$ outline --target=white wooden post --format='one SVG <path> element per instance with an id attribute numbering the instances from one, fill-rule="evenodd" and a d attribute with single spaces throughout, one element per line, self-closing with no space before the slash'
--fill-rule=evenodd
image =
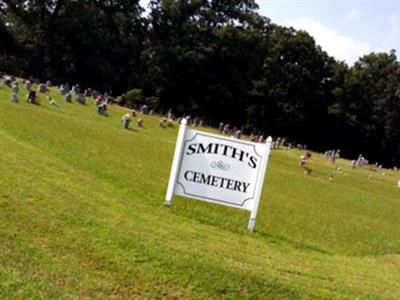
<path id="1" fill-rule="evenodd" d="M 262 193 L 265 175 L 266 170 L 269 158 L 272 141 L 272 137 L 268 137 L 266 141 L 264 155 L 264 159 L 261 166 L 261 173 L 259 179 L 257 183 L 255 194 L 255 199 L 253 208 L 252 208 L 250 217 L 248 225 L 248 230 L 252 232 L 254 230 L 258 209 L 260 200 Z"/>
<path id="2" fill-rule="evenodd" d="M 172 206 L 172 198 L 174 193 L 175 185 L 178 174 L 179 163 L 180 163 L 182 155 L 182 146 L 185 134 L 187 121 L 184 117 L 181 121 L 177 138 L 175 150 L 172 164 L 166 196 L 165 204 L 168 206 Z"/>

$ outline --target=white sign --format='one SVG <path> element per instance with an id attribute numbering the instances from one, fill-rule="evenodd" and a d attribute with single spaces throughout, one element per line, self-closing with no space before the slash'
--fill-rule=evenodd
<path id="1" fill-rule="evenodd" d="M 183 120 L 179 131 L 166 199 L 166 203 L 170 206 L 173 194 L 252 211 L 248 228 L 253 231 L 264 179 L 265 173 L 270 151 L 271 138 L 268 139 L 266 144 L 249 142 L 193 130 L 186 128 L 186 120 Z"/>

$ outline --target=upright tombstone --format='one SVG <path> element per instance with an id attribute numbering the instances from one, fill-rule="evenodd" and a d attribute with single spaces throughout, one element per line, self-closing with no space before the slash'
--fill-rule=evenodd
<path id="1" fill-rule="evenodd" d="M 146 105 L 142 105 L 140 109 L 141 113 L 146 114 L 150 113 L 149 112 L 149 107 Z"/>
<path id="2" fill-rule="evenodd" d="M 19 90 L 19 86 L 18 82 L 14 82 L 12 85 L 12 92 L 16 94 L 18 94 Z"/>
<path id="3" fill-rule="evenodd" d="M 32 82 L 29 80 L 28 79 L 25 83 L 25 89 L 28 94 L 31 90 L 32 88 Z"/>
<path id="4" fill-rule="evenodd" d="M 78 84 L 76 84 L 72 87 L 71 91 L 73 94 L 78 95 L 80 92 L 80 88 Z"/>
<path id="5" fill-rule="evenodd" d="M 63 96 L 66 94 L 65 85 L 63 84 L 62 83 L 59 87 L 60 94 Z"/>
<path id="6" fill-rule="evenodd" d="M 68 93 L 72 90 L 71 89 L 68 83 L 67 83 L 64 85 L 66 93 Z"/>
<path id="7" fill-rule="evenodd" d="M 93 90 L 92 92 L 92 96 L 93 98 L 97 98 L 102 95 L 101 94 L 98 90 L 97 90 Z"/>
<path id="8" fill-rule="evenodd" d="M 7 78 L 5 78 L 3 82 L 5 86 L 12 88 L 11 87 L 12 83 L 11 79 Z"/>
<path id="9" fill-rule="evenodd" d="M 84 96 L 87 97 L 91 97 L 92 95 L 92 91 L 89 87 L 88 89 L 85 89 L 84 92 Z"/>
<path id="10" fill-rule="evenodd" d="M 46 85 L 47 88 L 50 88 L 52 84 L 50 80 L 47 80 Z"/>
<path id="11" fill-rule="evenodd" d="M 250 232 L 254 230 L 256 218 L 271 147 L 272 137 L 268 138 L 266 144 L 254 143 L 202 132 L 187 128 L 185 119 L 183 119 L 179 130 L 170 175 L 166 196 L 166 205 L 171 206 L 173 194 L 199 200 L 247 210 L 251 212 L 248 228 Z"/>
<path id="12" fill-rule="evenodd" d="M 224 127 L 224 123 L 221 122 L 219 125 L 218 130 L 220 133 L 223 133 Z"/>
<path id="13" fill-rule="evenodd" d="M 15 103 L 18 103 L 19 101 L 18 95 L 15 93 L 13 93 L 12 96 L 11 101 Z"/>
<path id="14" fill-rule="evenodd" d="M 42 83 L 38 85 L 38 89 L 37 92 L 40 93 L 45 93 L 47 92 L 47 88 L 45 84 Z"/>
<path id="15" fill-rule="evenodd" d="M 70 89 L 68 84 L 61 84 L 59 88 L 61 95 L 65 96 L 66 95 L 69 93 L 70 93 Z"/>
<path id="16" fill-rule="evenodd" d="M 85 96 L 83 94 L 79 93 L 77 95 L 76 101 L 81 104 L 85 104 L 86 102 Z"/>
<path id="17" fill-rule="evenodd" d="M 239 130 L 236 130 L 234 136 L 235 138 L 240 139 L 242 134 L 243 133 Z"/>
<path id="18" fill-rule="evenodd" d="M 27 101 L 30 103 L 35 103 L 36 101 L 36 92 L 32 90 L 32 91 L 29 92 Z"/>
<path id="19" fill-rule="evenodd" d="M 66 102 L 71 103 L 72 101 L 72 94 L 69 92 L 65 94 L 65 100 Z"/>

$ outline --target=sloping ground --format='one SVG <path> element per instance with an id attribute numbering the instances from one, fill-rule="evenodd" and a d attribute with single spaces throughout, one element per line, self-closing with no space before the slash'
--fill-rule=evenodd
<path id="1" fill-rule="evenodd" d="M 158 128 L 158 117 L 144 117 L 146 128 L 129 131 L 121 129 L 120 118 L 125 109 L 117 107 L 111 107 L 108 118 L 96 114 L 94 105 L 64 104 L 57 91 L 52 91 L 53 96 L 63 107 L 57 108 L 49 105 L 41 94 L 40 105 L 10 103 L 11 91 L 0 86 L 0 299 L 100 298 L 105 299 L 149 298 L 188 299 L 243 298 L 344 299 L 349 298 L 400 299 L 400 190 L 395 186 L 400 174 L 385 170 L 385 175 L 365 169 L 352 170 L 347 161 L 340 160 L 341 171 L 332 182 L 327 179 L 335 168 L 316 153 L 312 157 L 313 176 L 304 176 L 298 166 L 299 151 L 277 150 L 272 153 L 255 234 L 246 232 L 248 212 L 176 197 L 173 208 L 165 208 L 163 203 L 177 130 Z"/>

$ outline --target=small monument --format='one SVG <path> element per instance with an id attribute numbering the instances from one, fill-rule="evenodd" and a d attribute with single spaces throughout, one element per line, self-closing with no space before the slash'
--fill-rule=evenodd
<path id="1" fill-rule="evenodd" d="M 37 91 L 39 93 L 45 93 L 47 92 L 47 88 L 45 84 L 41 83 L 42 84 L 39 84 Z"/>

